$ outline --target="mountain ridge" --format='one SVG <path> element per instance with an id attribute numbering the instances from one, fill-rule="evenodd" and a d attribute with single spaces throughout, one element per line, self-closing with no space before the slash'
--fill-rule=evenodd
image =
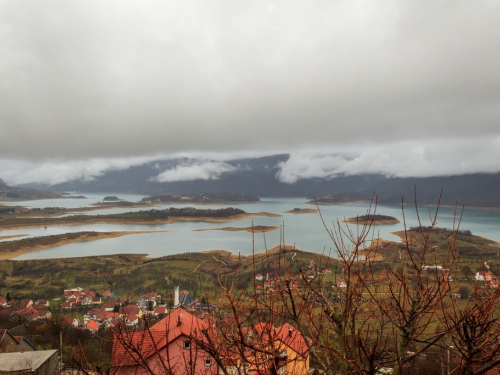
<path id="1" fill-rule="evenodd" d="M 303 178 L 292 184 L 282 182 L 276 177 L 280 170 L 279 163 L 288 161 L 289 155 L 280 154 L 265 157 L 228 160 L 214 163 L 223 163 L 231 172 L 221 173 L 214 178 L 166 182 L 159 182 L 158 177 L 161 173 L 181 169 L 188 165 L 197 165 L 195 159 L 184 158 L 153 161 L 121 170 L 109 170 L 91 180 L 77 180 L 54 185 L 40 184 L 24 184 L 20 186 L 58 192 L 72 191 L 94 193 L 133 193 L 147 196 L 168 195 L 189 195 L 203 193 L 214 193 L 246 194 L 261 197 L 331 197 L 332 201 L 347 202 L 370 200 L 374 192 L 380 204 L 401 204 L 402 200 L 413 204 L 416 186 L 418 204 L 437 204 L 441 190 L 443 190 L 441 204 L 448 205 L 462 205 L 480 207 L 500 207 L 500 173 L 489 174 L 485 173 L 431 177 L 388 177 L 378 174 L 338 175 L 333 178 Z"/>

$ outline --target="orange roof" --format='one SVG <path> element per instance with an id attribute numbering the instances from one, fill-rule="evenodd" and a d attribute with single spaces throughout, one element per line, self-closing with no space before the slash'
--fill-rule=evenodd
<path id="1" fill-rule="evenodd" d="M 151 327 L 151 331 L 168 331 L 169 336 L 173 338 L 182 335 L 189 336 L 195 330 L 199 332 L 203 329 L 207 329 L 208 326 L 206 322 L 196 317 L 192 314 L 181 308 L 177 308 L 171 313 Z"/>
<path id="2" fill-rule="evenodd" d="M 201 330 L 210 328 L 207 323 L 191 314 L 179 307 L 166 317 L 151 327 L 148 331 L 122 333 L 115 335 L 113 343 L 113 352 L 111 362 L 112 367 L 127 365 L 134 365 L 138 363 L 139 358 L 146 359 L 152 356 L 159 350 L 175 340 L 179 337 L 183 336 L 188 337 L 194 335 L 202 339 L 205 337 L 201 335 Z"/>
<path id="3" fill-rule="evenodd" d="M 113 348 L 111 362 L 112 367 L 135 365 L 140 363 L 144 360 L 149 358 L 166 345 L 166 339 L 165 332 L 155 332 L 141 331 L 139 332 L 126 332 L 115 334 L 113 342 Z"/>
<path id="4" fill-rule="evenodd" d="M 300 332 L 288 323 L 285 323 L 280 327 L 276 329 L 275 334 L 275 338 L 280 341 L 293 350 L 297 353 L 304 355 L 310 350 L 304 338 Z M 311 344 L 311 341 L 308 337 L 309 345 Z"/>
<path id="5" fill-rule="evenodd" d="M 93 320 L 90 320 L 89 322 L 84 325 L 89 328 L 94 331 L 95 331 L 99 328 L 99 324 Z"/>

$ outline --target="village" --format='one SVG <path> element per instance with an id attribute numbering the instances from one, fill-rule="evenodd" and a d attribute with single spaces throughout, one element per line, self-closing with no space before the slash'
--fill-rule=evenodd
<path id="1" fill-rule="evenodd" d="M 56 348 L 41 350 L 37 346 L 26 328 L 35 323 L 51 321 L 56 313 L 61 332 L 66 326 L 93 335 L 109 331 L 113 341 L 109 362 L 113 373 L 130 373 L 133 368 L 143 366 L 139 362 L 149 363 L 155 373 L 162 371 L 159 367 L 165 366 L 165 361 L 159 361 L 169 352 L 170 359 L 167 364 L 181 374 L 185 369 L 186 355 L 196 348 L 203 348 L 203 355 L 196 355 L 197 366 L 204 369 L 206 374 L 222 374 L 219 364 L 207 348 L 206 336 L 200 336 L 200 332 L 214 329 L 213 337 L 217 336 L 214 325 L 236 317 L 230 313 L 220 315 L 217 303 L 208 303 L 205 297 L 199 298 L 176 286 L 170 293 L 163 295 L 150 291 L 138 296 L 126 295 L 120 298 L 110 290 L 98 291 L 76 287 L 64 289 L 63 295 L 52 300 L 42 299 L 12 298 L 8 293 L 6 297 L 0 296 L 0 322 L 16 325 L 12 328 L 0 330 L 0 363 L 6 355 L 21 353 L 31 361 L 37 360 L 39 370 L 80 372 L 82 363 L 64 363 Z M 246 370 L 257 370 L 264 368 L 263 362 L 269 355 L 268 346 L 271 341 L 277 348 L 274 353 L 286 353 L 285 357 L 278 358 L 276 366 L 286 374 L 308 374 L 314 371 L 310 364 L 308 339 L 297 328 L 287 323 L 277 326 L 260 322 L 254 325 L 245 324 L 243 333 L 250 343 L 244 352 L 245 361 L 241 361 L 241 354 L 224 353 L 224 370 L 229 374 L 238 374 L 243 365 Z M 283 279 L 257 273 L 254 277 L 255 294 L 263 296 L 280 293 L 287 287 Z M 302 293 L 303 283 L 321 276 L 329 276 L 333 272 L 311 260 L 307 265 L 302 277 L 291 280 L 287 286 L 295 293 Z M 500 282 L 491 270 L 479 269 L 473 276 L 472 280 L 486 288 L 493 290 L 499 288 Z M 430 274 L 442 274 L 444 278 L 452 280 L 447 270 L 440 266 L 426 266 L 423 270 Z M 341 291 L 348 287 L 346 280 L 339 275 L 331 289 Z M 332 292 L 329 298 L 336 303 L 345 304 L 346 300 L 342 293 L 336 294 Z M 155 351 L 143 345 L 145 340 L 153 340 Z M 453 292 L 451 298 L 466 298 L 472 296 Z M 250 348 L 263 348 L 261 353 Z"/>

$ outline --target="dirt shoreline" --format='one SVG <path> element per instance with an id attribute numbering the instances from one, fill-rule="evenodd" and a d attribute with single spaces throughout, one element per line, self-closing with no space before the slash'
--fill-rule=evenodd
<path id="1" fill-rule="evenodd" d="M 308 208 L 306 209 L 294 209 L 287 211 L 283 212 L 285 213 L 296 214 L 309 214 L 316 213 L 319 211 L 316 209 L 312 209 Z"/>
<path id="2" fill-rule="evenodd" d="M 146 225 L 150 225 L 167 224 L 186 221 L 209 222 L 226 222 L 238 220 L 249 219 L 253 217 L 263 216 L 272 217 L 281 217 L 281 215 L 265 212 L 261 212 L 257 213 L 247 213 L 224 217 L 181 217 L 171 216 L 167 219 L 147 220 L 134 220 L 100 217 L 94 217 L 90 216 L 92 219 L 70 222 L 65 221 L 64 218 L 58 219 L 54 219 L 53 222 L 30 224 L 23 224 L 21 218 L 17 224 L 6 224 L 2 225 L 2 229 L 19 229 L 37 227 L 65 226 L 70 225 L 74 226 L 99 224 L 103 223 L 108 224 L 123 224 Z"/>
<path id="3" fill-rule="evenodd" d="M 225 231 L 244 231 L 257 233 L 266 232 L 277 230 L 281 227 L 275 226 L 263 226 L 257 225 L 259 226 L 249 227 L 225 227 L 219 228 L 201 229 L 193 230 L 196 231 L 214 231 L 218 230 Z"/>
<path id="4" fill-rule="evenodd" d="M 72 243 L 90 241 L 103 239 L 110 238 L 115 238 L 127 235 L 138 234 L 153 233 L 158 231 L 121 231 L 119 232 L 96 232 L 97 234 L 90 236 L 87 233 L 83 235 L 70 239 L 62 239 L 58 241 L 52 243 L 46 244 L 37 244 L 33 246 L 23 247 L 17 250 L 5 252 L 0 252 L 0 261 L 5 260 L 11 260 L 16 258 L 22 255 L 36 251 L 43 250 L 49 248 L 56 247 Z"/>
<path id="5" fill-rule="evenodd" d="M 28 235 L 26 234 L 18 234 L 16 235 L 10 235 L 0 236 L 0 240 L 8 239 L 12 238 L 23 237 Z"/>
<path id="6" fill-rule="evenodd" d="M 364 225 L 364 224 L 371 225 L 384 225 L 397 224 L 401 222 L 397 219 L 393 220 L 375 220 L 366 222 L 364 218 L 348 218 L 348 219 L 341 221 L 348 224 L 355 224 Z"/>

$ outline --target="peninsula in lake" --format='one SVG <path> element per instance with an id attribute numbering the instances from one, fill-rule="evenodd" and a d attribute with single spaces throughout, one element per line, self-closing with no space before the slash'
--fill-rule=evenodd
<path id="1" fill-rule="evenodd" d="M 377 215 L 379 214 L 371 215 L 363 215 L 349 218 L 343 221 L 344 222 L 350 224 L 359 224 L 376 225 L 397 224 L 401 222 L 394 217 L 385 215 Z"/>
<path id="2" fill-rule="evenodd" d="M 259 198 L 255 196 L 247 194 L 219 193 L 198 193 L 200 194 L 186 195 L 155 195 L 143 198 L 142 201 L 145 202 L 172 203 L 185 203 L 208 204 L 222 204 L 245 203 L 253 203 L 260 202 Z"/>

